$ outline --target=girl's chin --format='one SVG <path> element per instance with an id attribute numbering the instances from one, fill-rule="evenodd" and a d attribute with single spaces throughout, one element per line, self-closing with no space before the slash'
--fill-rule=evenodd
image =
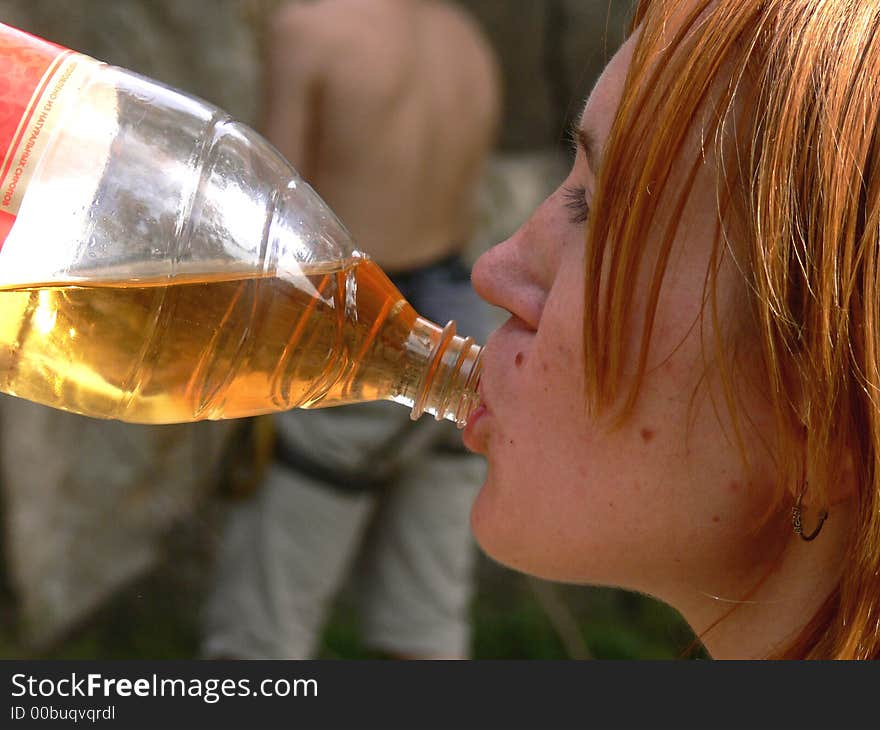
<path id="1" fill-rule="evenodd" d="M 523 534 L 508 517 L 508 512 L 503 507 L 503 499 L 499 499 L 498 486 L 493 482 L 491 464 L 485 481 L 473 503 L 470 515 L 470 529 L 481 550 L 495 561 L 510 568 L 522 571 L 527 567 L 523 565 L 523 559 L 529 557 L 530 550 Z"/>

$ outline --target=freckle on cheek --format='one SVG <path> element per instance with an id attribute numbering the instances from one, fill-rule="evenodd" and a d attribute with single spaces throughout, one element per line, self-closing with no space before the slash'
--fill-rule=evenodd
<path id="1" fill-rule="evenodd" d="M 646 428 L 642 428 L 640 432 L 642 439 L 646 443 L 650 442 L 654 437 L 655 433 L 652 429 Z"/>
<path id="2" fill-rule="evenodd" d="M 524 359 L 524 355 L 522 352 L 518 352 L 515 357 L 514 361 L 516 366 L 519 367 L 523 364 Z"/>
<path id="3" fill-rule="evenodd" d="M 728 487 L 731 492 L 735 493 L 739 491 L 741 487 L 741 486 L 740 482 L 736 481 L 734 481 L 730 483 Z"/>
<path id="4" fill-rule="evenodd" d="M 714 515 L 716 516 L 713 516 L 712 520 L 714 523 L 718 523 L 720 522 L 720 518 L 718 515 Z"/>

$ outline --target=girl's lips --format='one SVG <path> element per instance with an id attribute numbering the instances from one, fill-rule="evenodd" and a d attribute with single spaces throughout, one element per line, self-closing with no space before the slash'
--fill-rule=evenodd
<path id="1" fill-rule="evenodd" d="M 467 449 L 476 453 L 486 453 L 488 444 L 488 434 L 486 430 L 486 414 L 491 415 L 491 410 L 487 401 L 484 385 L 487 372 L 486 366 L 487 362 L 486 357 L 488 345 L 495 333 L 492 333 L 483 348 L 481 356 L 483 360 L 483 367 L 477 387 L 477 391 L 479 398 L 479 404 L 469 415 L 466 425 L 462 433 L 462 442 Z"/>
<path id="2" fill-rule="evenodd" d="M 486 405 L 482 403 L 470 414 L 465 428 L 462 433 L 462 440 L 465 446 L 473 452 L 480 453 L 483 449 L 484 440 L 479 438 L 477 434 L 477 424 L 488 411 Z"/>

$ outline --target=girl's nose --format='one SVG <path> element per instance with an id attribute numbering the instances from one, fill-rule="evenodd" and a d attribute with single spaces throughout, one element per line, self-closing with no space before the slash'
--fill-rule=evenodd
<path id="1" fill-rule="evenodd" d="M 527 223 L 511 237 L 491 248 L 478 258 L 472 270 L 472 283 L 477 293 L 490 304 L 508 311 L 533 329 L 537 329 L 546 296 L 546 292 L 536 276 L 534 267 L 530 266 L 527 253 L 529 242 L 528 235 L 530 227 Z"/>

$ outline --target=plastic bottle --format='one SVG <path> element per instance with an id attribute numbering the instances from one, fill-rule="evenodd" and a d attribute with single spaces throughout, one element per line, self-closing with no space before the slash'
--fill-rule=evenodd
<path id="1" fill-rule="evenodd" d="M 311 188 L 264 138 L 209 104 L 128 71 L 101 63 L 0 23 L 0 359 L 0 391 L 80 414 L 143 423 L 166 423 L 251 416 L 276 411 L 385 399 L 411 406 L 413 419 L 427 412 L 463 425 L 478 399 L 480 348 L 469 338 L 457 337 L 453 321 L 441 327 L 417 315 L 370 257 L 356 250 L 347 231 Z"/>

